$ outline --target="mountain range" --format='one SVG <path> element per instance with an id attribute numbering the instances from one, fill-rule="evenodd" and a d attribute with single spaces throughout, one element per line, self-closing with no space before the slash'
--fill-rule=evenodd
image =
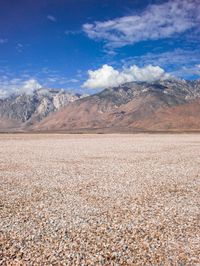
<path id="1" fill-rule="evenodd" d="M 190 81 L 173 79 L 150 82 L 131 82 L 112 88 L 108 88 L 98 93 L 87 96 L 70 93 L 64 90 L 57 90 L 53 89 L 49 90 L 41 89 L 36 91 L 31 95 L 12 95 L 5 99 L 0 99 L 0 129 L 3 131 L 11 130 L 40 131 L 55 131 L 78 132 L 86 131 L 117 132 L 151 131 L 190 130 L 200 130 L 200 80 Z"/>
<path id="2" fill-rule="evenodd" d="M 62 89 L 39 89 L 30 94 L 25 93 L 19 94 L 13 94 L 6 98 L 0 100 L 0 129 L 3 130 L 10 129 L 14 130 L 27 129 L 31 126 L 37 123 L 47 116 L 51 113 L 57 111 L 64 106 L 71 102 L 72 102 L 84 96 L 79 94 L 75 94 L 66 91 Z"/>

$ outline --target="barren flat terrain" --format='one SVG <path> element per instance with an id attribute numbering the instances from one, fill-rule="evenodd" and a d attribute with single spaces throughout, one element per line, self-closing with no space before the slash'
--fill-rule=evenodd
<path id="1" fill-rule="evenodd" d="M 0 183 L 1 187 L 0 196 L 0 219 L 1 265 L 200 265 L 198 258 L 200 251 L 199 217 L 200 211 L 199 185 L 200 175 L 200 134 L 148 134 L 126 135 L 120 134 L 104 135 L 18 134 L 1 134 L 0 139 Z"/>

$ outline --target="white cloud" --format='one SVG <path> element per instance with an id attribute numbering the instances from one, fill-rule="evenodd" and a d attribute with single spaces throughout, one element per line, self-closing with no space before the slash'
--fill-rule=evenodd
<path id="1" fill-rule="evenodd" d="M 148 82 L 154 81 L 160 79 L 165 79 L 170 78 L 170 75 L 166 73 L 163 69 L 158 66 L 154 66 L 150 65 L 146 66 L 147 67 L 140 68 L 135 65 L 133 65 L 129 68 L 125 68 L 121 71 L 119 71 L 110 66 L 106 64 L 100 68 L 94 71 L 90 70 L 88 72 L 89 77 L 87 81 L 83 84 L 83 87 L 87 88 L 98 89 L 102 89 L 107 87 L 111 87 L 118 86 L 122 84 L 127 82 L 138 81 L 150 81 Z"/>
<path id="2" fill-rule="evenodd" d="M 159 5 L 149 5 L 142 13 L 118 18 L 111 20 L 100 22 L 98 21 L 91 24 L 89 23 L 83 25 L 83 29 L 90 39 L 101 40 L 105 41 L 107 47 L 113 48 L 117 47 L 121 47 L 129 44 L 133 44 L 141 41 L 150 40 L 155 40 L 163 38 L 167 38 L 177 34 L 183 33 L 188 30 L 194 27 L 198 27 L 200 20 L 200 5 L 199 0 L 171 0 Z"/>
<path id="3" fill-rule="evenodd" d="M 53 22 L 56 22 L 57 20 L 55 16 L 49 14 L 47 17 L 47 19 Z"/>
<path id="4" fill-rule="evenodd" d="M 175 74 L 179 75 L 179 73 L 187 77 L 191 78 L 192 76 L 192 79 L 195 75 L 195 78 L 199 79 L 200 77 L 200 65 L 195 65 L 197 66 L 183 66 L 178 72 L 177 70 Z"/>
<path id="5" fill-rule="evenodd" d="M 22 84 L 22 87 L 18 89 L 17 88 L 17 92 L 22 93 L 31 94 L 36 90 L 40 89 L 42 87 L 38 82 L 38 81 L 34 79 L 30 79 L 26 81 L 25 80 Z"/>
<path id="6" fill-rule="evenodd" d="M 188 50 L 180 49 L 176 49 L 174 50 L 161 53 L 149 53 L 139 56 L 135 56 L 126 58 L 121 60 L 121 64 L 125 66 L 127 66 L 135 64 L 140 63 L 140 65 L 159 65 L 161 68 L 168 69 L 168 73 L 169 73 L 179 78 L 183 78 L 188 79 L 193 78 L 192 75 L 192 71 L 194 75 L 198 75 L 198 68 L 197 70 L 200 60 L 200 54 L 198 49 Z"/>
<path id="7" fill-rule="evenodd" d="M 23 80 L 19 78 L 15 78 L 11 79 L 7 76 L 2 76 L 0 79 L 0 98 L 4 98 L 9 96 L 11 94 L 20 94 L 24 93 L 29 95 L 33 93 L 34 90 L 37 90 L 41 88 L 42 87 L 37 80 L 33 79 Z"/>

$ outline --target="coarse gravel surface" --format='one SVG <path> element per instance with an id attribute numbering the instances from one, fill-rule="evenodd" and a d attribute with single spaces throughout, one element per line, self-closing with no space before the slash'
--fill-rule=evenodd
<path id="1" fill-rule="evenodd" d="M 199 255 L 200 251 L 200 141 L 200 134 L 114 134 L 106 135 L 22 134 L 1 134 L 0 139 L 0 220 L 0 265 L 136 265 L 200 265 Z"/>

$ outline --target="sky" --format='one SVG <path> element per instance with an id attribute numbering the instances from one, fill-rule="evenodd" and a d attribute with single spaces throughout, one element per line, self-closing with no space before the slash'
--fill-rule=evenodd
<path id="1" fill-rule="evenodd" d="M 63 88 L 75 91 L 89 93 L 106 87 L 119 85 L 125 82 L 134 81 L 151 81 L 162 78 L 176 77 L 187 79 L 200 79 L 200 0 L 87 0 L 0 0 L 0 98 L 20 88 L 24 90 L 31 90 L 42 87 L 51 88 Z"/>

